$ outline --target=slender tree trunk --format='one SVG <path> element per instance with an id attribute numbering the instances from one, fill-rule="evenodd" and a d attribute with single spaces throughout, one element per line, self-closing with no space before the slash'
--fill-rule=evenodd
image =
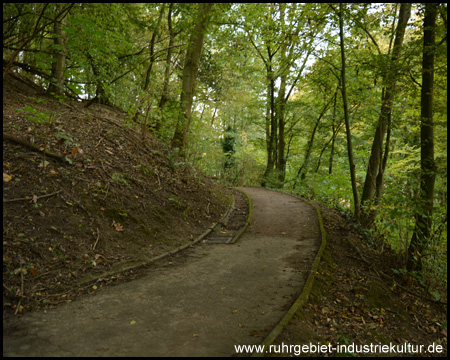
<path id="1" fill-rule="evenodd" d="M 400 55 L 405 33 L 406 26 L 410 17 L 411 11 L 411 3 L 402 3 L 399 12 L 399 16 L 393 50 L 392 57 L 388 65 L 388 69 L 384 75 L 384 85 L 380 115 L 374 138 L 366 176 L 361 199 L 361 205 L 363 206 L 362 221 L 367 227 L 369 225 L 370 211 L 369 209 L 364 210 L 364 206 L 370 205 L 373 200 L 376 189 L 377 177 L 379 173 L 380 166 L 383 156 L 383 143 L 389 119 L 391 115 L 393 105 L 396 83 L 398 72 L 396 68 Z"/>
<path id="2" fill-rule="evenodd" d="M 62 21 L 55 21 L 54 26 L 54 60 L 52 66 L 51 76 L 54 82 L 50 83 L 50 85 L 47 91 L 49 93 L 53 93 L 57 95 L 62 95 L 64 92 L 64 77 L 66 57 L 67 39 L 67 33 L 63 29 L 63 25 Z"/>
<path id="3" fill-rule="evenodd" d="M 214 124 L 215 117 L 218 109 L 217 108 L 216 106 L 214 109 L 213 115 L 211 119 L 210 126 L 212 127 Z"/>
<path id="4" fill-rule="evenodd" d="M 143 88 L 143 96 L 139 99 L 134 111 L 133 121 L 138 123 L 138 117 L 140 108 L 146 101 L 145 110 L 145 122 L 141 125 L 143 125 L 144 133 L 147 129 L 147 120 L 150 107 L 150 96 L 146 93 L 149 87 L 152 69 L 155 61 L 154 46 L 158 35 L 158 31 L 165 8 L 164 2 L 161 6 L 156 26 L 154 26 L 152 35 L 149 46 L 149 53 L 150 55 L 149 64 L 146 71 L 145 80 Z M 156 131 L 156 124 L 155 129 Z"/>
<path id="5" fill-rule="evenodd" d="M 431 234 L 435 177 L 436 169 L 434 158 L 433 91 L 434 76 L 435 36 L 436 19 L 438 7 L 437 3 L 425 3 L 423 46 L 422 77 L 421 102 L 421 176 L 419 200 L 419 209 L 416 215 L 416 223 L 414 232 L 408 250 L 408 270 L 415 270 L 420 271 L 422 268 L 422 257 L 425 250 Z"/>
<path id="6" fill-rule="evenodd" d="M 268 158 L 267 160 L 266 169 L 262 179 L 261 186 L 264 187 L 267 185 L 266 183 L 268 175 L 273 167 L 273 163 L 272 158 L 273 150 L 272 152 L 273 144 L 271 134 L 271 108 L 270 104 L 271 90 L 271 86 L 270 77 L 271 76 L 267 75 L 267 83 L 268 81 L 267 90 L 267 94 L 265 124 L 265 130 L 266 150 Z"/>
<path id="7" fill-rule="evenodd" d="M 335 126 L 336 125 L 332 124 L 332 136 L 326 143 L 323 147 L 319 156 L 318 164 L 317 165 L 315 171 L 317 173 L 320 167 L 321 161 L 323 154 L 330 143 L 332 144 L 332 153 L 334 150 L 334 144 L 335 138 L 339 129 L 339 128 L 335 130 Z M 330 157 L 331 159 L 331 155 L 330 153 Z"/>
<path id="8" fill-rule="evenodd" d="M 150 53 L 150 60 L 149 65 L 147 69 L 145 81 L 143 91 L 144 89 L 144 93 L 148 88 L 150 81 L 151 73 L 153 65 L 155 61 L 154 51 L 154 47 L 158 34 L 158 32 L 163 14 L 165 9 L 165 3 L 162 3 L 161 6 L 158 18 L 156 25 L 153 30 L 152 37 L 151 37 L 149 49 Z"/>
<path id="9" fill-rule="evenodd" d="M 271 62 L 272 60 L 272 55 L 268 47 L 269 59 L 269 66 L 267 70 L 268 72 L 267 76 L 269 84 L 268 91 L 268 106 L 270 118 L 269 122 L 266 121 L 266 131 L 267 153 L 268 156 L 266 168 L 264 175 L 263 174 L 262 186 L 265 187 L 273 171 L 276 159 L 276 156 L 273 155 L 276 150 L 276 134 L 277 132 L 275 116 L 274 85 L 275 80 L 273 78 L 273 74 Z"/>
<path id="10" fill-rule="evenodd" d="M 281 53 L 280 70 L 281 68 L 280 83 L 280 87 L 278 92 L 276 112 L 277 122 L 278 127 L 277 156 L 276 166 L 278 183 L 277 181 L 277 187 L 281 188 L 284 186 L 286 165 L 285 150 L 285 109 L 288 98 L 286 94 L 287 77 L 290 67 L 290 56 L 287 55 L 287 43 L 285 40 L 280 49 Z M 283 33 L 287 33 L 285 15 L 285 10 L 286 4 L 280 2 L 280 19 Z"/>
<path id="11" fill-rule="evenodd" d="M 159 104 L 160 113 L 160 117 L 156 119 L 155 127 L 155 131 L 159 133 L 161 126 L 161 118 L 163 115 L 163 109 L 168 99 L 169 84 L 172 53 L 172 49 L 174 41 L 175 35 L 172 29 L 172 13 L 173 3 L 170 2 L 168 12 L 168 22 L 169 42 L 166 60 L 165 71 L 164 75 L 163 88 L 161 98 Z"/>
<path id="12" fill-rule="evenodd" d="M 283 188 L 285 179 L 285 163 L 286 165 L 285 156 L 285 106 L 288 99 L 285 99 L 286 93 L 286 85 L 287 77 L 290 66 L 286 52 L 287 50 L 287 42 L 283 41 L 280 49 L 281 55 L 279 67 L 281 71 L 280 78 L 280 84 L 276 104 L 276 125 L 278 133 L 276 140 L 276 150 L 273 155 L 276 156 L 276 162 L 275 166 L 277 179 L 276 188 Z M 282 33 L 287 33 L 285 16 L 286 4 L 284 3 L 280 3 L 279 8 Z"/>
<path id="13" fill-rule="evenodd" d="M 330 154 L 329 165 L 329 175 L 333 174 L 332 173 L 333 163 L 334 152 L 335 142 L 336 136 L 339 130 L 340 126 L 336 128 L 335 124 L 336 114 L 337 92 L 335 95 L 334 102 L 333 110 L 332 127 L 333 136 L 332 138 Z"/>
<path id="14" fill-rule="evenodd" d="M 335 138 L 339 129 L 339 126 L 336 130 L 335 128 L 335 124 L 336 106 L 337 95 L 339 88 L 337 88 L 335 93 L 334 94 L 333 116 L 332 119 L 332 136 L 323 147 L 319 156 L 318 163 L 316 167 L 315 172 L 317 173 L 320 167 L 322 155 L 330 143 L 331 141 L 332 147 L 331 145 L 330 164 L 330 168 L 328 169 L 332 168 L 332 158 L 334 150 L 334 146 Z"/>
<path id="15" fill-rule="evenodd" d="M 209 13 L 213 4 L 200 3 L 196 23 L 188 43 L 183 71 L 182 84 L 180 99 L 181 112 L 172 141 L 172 148 L 178 148 L 180 156 L 185 157 L 186 154 L 187 140 L 189 129 L 194 92 L 198 70 L 203 44 L 204 35 L 209 21 Z"/>
<path id="16" fill-rule="evenodd" d="M 164 75 L 163 90 L 159 105 L 160 110 L 162 110 L 164 106 L 168 99 L 168 90 L 169 86 L 170 72 L 172 53 L 172 49 L 175 35 L 172 29 L 172 13 L 173 3 L 170 3 L 169 5 L 167 21 L 168 21 L 169 42 L 166 60 L 165 71 Z"/>
<path id="17" fill-rule="evenodd" d="M 271 108 L 270 104 L 271 92 L 271 82 L 270 77 L 271 76 L 267 75 L 267 86 L 266 105 L 265 126 L 265 130 L 266 148 L 267 154 L 271 153 L 270 143 L 271 133 Z"/>
<path id="18" fill-rule="evenodd" d="M 343 103 L 345 124 L 346 126 L 347 142 L 347 146 L 349 162 L 351 178 L 352 190 L 353 192 L 355 217 L 358 222 L 359 219 L 360 212 L 359 208 L 358 193 L 357 189 L 355 167 L 353 155 L 352 144 L 352 140 L 350 130 L 350 125 L 348 108 L 346 86 L 346 65 L 344 44 L 343 23 L 343 18 L 342 3 L 340 3 L 339 14 L 340 39 L 341 57 L 342 61 L 341 68 L 341 88 Z"/>
<path id="19" fill-rule="evenodd" d="M 299 169 L 293 186 L 293 190 L 295 190 L 298 179 L 304 180 L 306 176 L 307 169 L 311 152 L 314 142 L 315 134 L 323 114 L 326 112 L 324 110 L 317 120 L 314 126 L 309 142 L 308 142 L 304 160 L 303 163 Z"/>
<path id="20" fill-rule="evenodd" d="M 381 199 L 382 195 L 382 190 L 384 177 L 383 177 L 386 166 L 389 153 L 390 138 L 391 130 L 390 132 L 391 121 L 389 116 L 387 133 L 384 153 L 383 155 L 383 159 L 379 166 L 380 167 L 378 173 L 376 180 L 376 191 L 374 201 L 375 208 L 379 203 Z M 366 226 L 371 227 L 375 220 L 377 214 L 376 210 L 372 208 L 366 215 Z"/>
<path id="21" fill-rule="evenodd" d="M 96 93 L 95 97 L 90 100 L 85 106 L 86 108 L 94 103 L 98 103 L 106 105 L 110 104 L 109 98 L 108 98 L 104 84 L 102 80 L 100 69 L 96 61 L 88 51 L 87 57 L 92 69 L 94 76 L 94 81 L 96 84 Z"/>
<path id="22" fill-rule="evenodd" d="M 281 79 L 280 88 L 278 96 L 277 116 L 278 128 L 278 157 L 276 166 L 279 185 L 281 189 L 284 185 L 285 177 L 286 164 L 285 153 L 285 107 L 286 103 L 285 98 L 286 86 L 286 82 L 287 74 L 282 74 Z"/>
<path id="23" fill-rule="evenodd" d="M 325 105 L 325 106 L 317 119 L 312 132 L 311 135 L 310 139 L 308 143 L 307 148 L 305 155 L 304 161 L 302 165 L 299 169 L 293 186 L 293 190 L 295 190 L 299 176 L 301 180 L 305 179 L 310 156 L 314 142 L 315 134 L 319 125 L 320 121 L 325 114 L 328 109 L 333 98 Z"/>

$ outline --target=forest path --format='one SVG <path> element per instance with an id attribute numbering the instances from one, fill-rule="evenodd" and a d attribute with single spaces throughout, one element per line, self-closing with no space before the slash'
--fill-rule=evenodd
<path id="1" fill-rule="evenodd" d="M 246 345 L 259 344 L 285 314 L 302 290 L 312 262 L 320 246 L 320 231 L 316 212 L 311 206 L 286 194 L 259 188 L 239 188 L 251 197 L 253 208 L 251 226 L 236 244 L 201 244 L 186 250 L 178 257 L 152 269 L 142 278 L 112 287 L 102 289 L 93 295 L 83 296 L 73 302 L 48 311 L 27 314 L 22 317 L 4 320 L 3 345 L 3 356 L 230 356 L 236 354 L 234 345 Z"/>

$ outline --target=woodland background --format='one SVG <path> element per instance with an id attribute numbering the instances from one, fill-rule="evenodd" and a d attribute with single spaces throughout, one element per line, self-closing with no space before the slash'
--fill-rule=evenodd
<path id="1" fill-rule="evenodd" d="M 3 75 L 18 73 L 26 76 L 63 102 L 66 97 L 81 100 L 88 107 L 95 102 L 110 105 L 126 113 L 129 124 L 139 124 L 143 136 L 155 136 L 164 144 L 173 158 L 178 157 L 226 185 L 256 185 L 292 191 L 353 215 L 362 224 L 358 230 L 369 238 L 377 238 L 402 255 L 403 261 L 394 271 L 414 276 L 439 300 L 438 288 L 447 288 L 447 6 L 443 3 L 409 4 L 310 4 L 201 4 L 191 3 L 121 4 L 3 3 Z M 23 110 L 37 122 L 52 121 L 50 116 L 27 105 Z"/>

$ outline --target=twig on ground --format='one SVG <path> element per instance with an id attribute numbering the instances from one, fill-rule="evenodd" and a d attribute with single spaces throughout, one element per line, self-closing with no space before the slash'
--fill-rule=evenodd
<path id="1" fill-rule="evenodd" d="M 24 287 L 24 271 L 22 268 L 20 272 L 21 274 L 21 297 L 23 297 Z M 16 315 L 20 308 L 21 304 L 22 298 L 21 298 L 18 303 L 16 307 L 15 314 Z"/>
<path id="2" fill-rule="evenodd" d="M 94 251 L 96 247 L 99 240 L 99 235 L 100 237 L 99 230 L 97 227 L 96 231 L 97 229 L 97 238 L 92 248 L 92 251 Z"/>
<path id="3" fill-rule="evenodd" d="M 36 200 L 48 197 L 53 196 L 61 192 L 63 190 L 60 190 L 53 193 L 40 196 L 38 196 L 34 198 L 27 197 L 23 198 L 9 199 L 3 199 L 3 203 L 5 203 L 19 201 L 33 200 L 36 199 Z"/>
<path id="4" fill-rule="evenodd" d="M 42 150 L 38 147 L 30 143 L 25 140 L 17 138 L 13 136 L 6 134 L 3 133 L 3 140 L 7 140 L 23 146 L 36 152 L 40 153 L 57 160 L 65 164 L 71 165 L 71 164 L 67 158 L 63 156 L 44 150 Z"/>

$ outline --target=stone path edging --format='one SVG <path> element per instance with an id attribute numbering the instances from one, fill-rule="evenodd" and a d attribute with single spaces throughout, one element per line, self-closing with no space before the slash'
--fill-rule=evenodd
<path id="1" fill-rule="evenodd" d="M 235 201 L 233 193 L 231 193 L 232 197 L 232 201 L 230 206 L 225 214 L 218 222 L 214 223 L 203 233 L 191 242 L 188 243 L 175 248 L 169 251 L 154 257 L 148 260 L 141 261 L 129 262 L 117 266 L 117 268 L 103 273 L 95 275 L 87 276 L 84 279 L 77 283 L 77 286 L 85 286 L 91 283 L 95 282 L 99 279 L 111 276 L 126 271 L 133 270 L 138 268 L 143 267 L 163 258 L 174 254 L 187 248 L 198 243 L 213 231 L 215 227 L 221 224 L 226 224 L 231 213 L 234 209 Z M 239 230 L 238 233 L 243 232 L 242 230 L 247 227 L 249 220 L 247 220 L 246 224 L 243 229 Z M 247 195 L 249 202 L 249 209 L 251 209 L 251 204 L 250 200 Z M 236 234 L 233 242 L 237 241 Z M 251 211 L 249 210 L 249 216 Z"/>
<path id="2" fill-rule="evenodd" d="M 238 189 L 234 188 L 233 189 L 237 191 L 238 191 L 242 194 L 247 198 L 249 211 L 248 214 L 247 219 L 244 226 L 239 230 L 236 233 L 233 238 L 230 242 L 230 244 L 235 244 L 247 229 L 249 224 L 250 224 L 252 217 L 253 210 L 252 206 L 252 202 L 249 196 L 244 192 Z"/>

